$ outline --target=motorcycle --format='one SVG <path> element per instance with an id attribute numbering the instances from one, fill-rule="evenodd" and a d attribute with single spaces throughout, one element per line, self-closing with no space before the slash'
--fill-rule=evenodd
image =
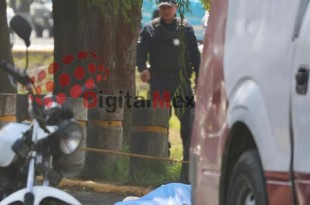
<path id="1" fill-rule="evenodd" d="M 31 123 L 10 123 L 4 126 L 0 131 L 0 199 L 3 198 L 0 205 L 15 205 L 19 204 L 28 205 L 50 204 L 65 205 L 80 205 L 81 203 L 72 196 L 65 192 L 53 187 L 60 183 L 62 176 L 61 171 L 54 167 L 54 160 L 64 155 L 69 155 L 74 153 L 80 146 L 83 139 L 83 134 L 81 126 L 74 120 L 72 112 L 68 104 L 59 104 L 53 96 L 49 95 L 44 97 L 42 105 L 35 101 L 30 99 L 28 110 L 30 115 L 33 119 Z M 20 71 L 4 61 L 0 62 L 0 68 L 7 72 L 13 80 L 18 82 L 29 92 L 29 96 L 36 96 L 36 91 L 33 83 L 25 71 Z M 29 36 L 30 38 L 31 28 L 28 22 L 20 16 L 14 16 L 10 23 L 14 31 L 18 35 L 24 40 L 28 48 L 30 44 Z M 42 176 L 42 181 L 38 183 L 37 176 Z"/>

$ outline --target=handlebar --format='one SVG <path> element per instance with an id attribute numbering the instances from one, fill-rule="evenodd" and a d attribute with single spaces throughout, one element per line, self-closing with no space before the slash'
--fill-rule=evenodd
<path id="1" fill-rule="evenodd" d="M 23 85 L 27 85 L 27 84 L 31 83 L 31 80 L 27 74 L 20 71 L 8 63 L 4 60 L 0 62 L 0 68 L 5 71 L 9 74 L 17 81 Z"/>
<path id="2" fill-rule="evenodd" d="M 19 71 L 19 70 L 8 63 L 4 60 L 0 62 L 0 68 L 5 71 L 12 76 L 15 80 L 23 85 L 28 87 L 27 85 L 31 84 L 31 80 L 29 76 L 24 72 Z M 48 129 L 47 131 L 45 120 L 41 111 L 38 107 L 36 103 L 33 103 L 32 106 L 34 110 L 34 117 L 38 122 L 41 128 L 47 133 L 49 133 Z M 32 93 L 31 90 L 32 89 L 28 89 L 29 92 Z"/>

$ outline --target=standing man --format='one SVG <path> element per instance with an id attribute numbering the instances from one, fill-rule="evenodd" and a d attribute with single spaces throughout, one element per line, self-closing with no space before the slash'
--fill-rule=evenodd
<path id="1" fill-rule="evenodd" d="M 192 26 L 184 19 L 183 21 L 175 15 L 178 7 L 176 0 L 159 0 L 158 4 L 159 12 L 159 17 L 148 23 L 143 29 L 140 34 L 137 51 L 137 64 L 142 82 L 149 82 L 150 86 L 151 96 L 155 91 L 159 91 L 162 97 L 163 92 L 167 91 L 173 96 L 182 94 L 182 98 L 193 99 L 193 94 L 190 79 L 193 71 L 195 72 L 197 81 L 200 62 L 200 54 L 197 45 L 197 41 Z M 181 136 L 183 144 L 183 160 L 189 160 L 189 151 L 192 122 L 192 115 L 194 106 L 185 106 L 186 109 L 174 107 L 181 125 Z M 181 182 L 188 183 L 188 164 L 183 164 L 180 178 Z M 148 59 L 151 68 L 147 68 L 146 63 Z"/>

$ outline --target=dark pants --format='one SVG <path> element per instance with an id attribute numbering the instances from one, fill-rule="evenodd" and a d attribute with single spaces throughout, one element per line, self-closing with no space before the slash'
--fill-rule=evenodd
<path id="1" fill-rule="evenodd" d="M 186 80 L 186 82 L 181 82 L 178 77 L 164 76 L 155 76 L 151 74 L 150 87 L 151 97 L 154 91 L 159 91 L 162 97 L 164 91 L 170 92 L 171 100 L 177 91 L 177 95 L 185 100 L 193 97 L 193 93 L 191 88 L 189 79 Z M 183 107 L 179 108 L 175 108 L 175 112 L 177 116 L 180 121 L 181 128 L 180 133 L 182 139 L 183 147 L 183 161 L 189 161 L 189 152 L 191 137 L 193 119 L 194 109 L 191 105 L 186 106 L 186 102 Z M 189 164 L 184 164 L 183 162 L 180 177 L 180 181 L 183 183 L 189 183 L 188 179 L 189 173 Z"/>

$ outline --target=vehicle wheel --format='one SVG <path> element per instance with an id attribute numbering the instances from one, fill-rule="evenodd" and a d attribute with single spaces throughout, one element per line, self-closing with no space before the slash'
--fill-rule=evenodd
<path id="1" fill-rule="evenodd" d="M 258 153 L 256 150 L 249 150 L 241 155 L 234 168 L 229 185 L 228 193 L 226 203 L 228 205 L 267 205 L 267 196 L 265 186 L 265 179 L 263 174 L 262 167 Z"/>
<path id="2" fill-rule="evenodd" d="M 71 205 L 69 204 L 68 204 L 58 199 L 54 198 L 50 198 L 52 197 L 48 198 L 47 198 L 41 201 L 40 205 Z"/>
<path id="3" fill-rule="evenodd" d="M 35 24 L 35 29 L 37 37 L 42 37 L 43 35 L 43 30 L 40 26 L 36 25 Z"/>

